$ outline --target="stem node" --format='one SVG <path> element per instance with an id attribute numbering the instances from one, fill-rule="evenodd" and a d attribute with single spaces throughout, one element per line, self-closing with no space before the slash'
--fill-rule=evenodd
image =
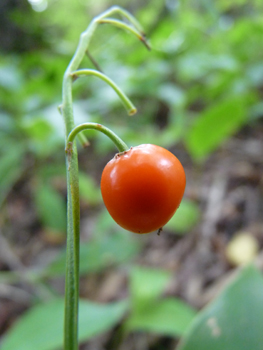
<path id="1" fill-rule="evenodd" d="M 71 156 L 73 151 L 73 143 L 72 142 L 68 142 L 66 148 L 65 149 L 65 153 L 69 156 Z"/>

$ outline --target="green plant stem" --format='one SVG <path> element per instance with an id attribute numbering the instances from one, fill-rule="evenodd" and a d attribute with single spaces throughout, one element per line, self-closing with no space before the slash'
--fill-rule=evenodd
<path id="1" fill-rule="evenodd" d="M 72 145 L 71 153 L 70 157 L 66 156 L 67 180 L 67 190 L 68 194 L 67 207 L 68 218 L 67 231 L 66 273 L 65 280 L 65 307 L 64 330 L 64 350 L 78 350 L 78 310 L 79 288 L 79 223 L 80 217 L 79 196 L 78 173 L 78 158 L 77 154 L 76 141 L 74 141 Z M 100 15 L 94 18 L 86 30 L 81 34 L 79 43 L 75 53 L 65 72 L 63 80 L 62 103 L 59 109 L 63 116 L 65 125 L 66 144 L 68 136 L 74 127 L 74 123 L 72 99 L 72 85 L 74 80 L 72 74 L 77 71 L 85 55 L 94 32 L 103 19 L 116 13 L 121 15 L 128 19 L 135 28 L 135 30 L 130 26 L 124 23 L 120 26 L 138 36 L 137 31 L 141 32 L 139 35 L 140 40 L 145 43 L 145 37 L 138 22 L 133 16 L 123 9 L 117 6 L 114 6 Z M 115 23 L 111 22 L 111 24 L 118 25 Z M 85 141 L 82 136 L 83 143 Z"/>
<path id="2" fill-rule="evenodd" d="M 86 54 L 89 59 L 94 66 L 97 70 L 98 71 L 102 72 L 103 74 L 103 72 L 99 64 L 98 63 L 91 54 L 87 48 L 86 53 Z"/>
<path id="3" fill-rule="evenodd" d="M 102 24 L 104 23 L 105 25 L 106 23 L 111 24 L 115 26 L 128 31 L 135 35 L 146 47 L 149 51 L 151 49 L 143 33 L 141 33 L 131 26 L 126 24 L 126 23 L 119 20 L 114 19 L 110 18 L 103 18 L 98 22 Z"/>
<path id="4" fill-rule="evenodd" d="M 75 127 L 70 133 L 68 137 L 67 142 L 66 152 L 70 155 L 72 150 L 72 146 L 75 138 L 80 132 L 91 129 L 96 130 L 101 132 L 110 138 L 116 146 L 119 151 L 120 152 L 124 152 L 128 150 L 129 148 L 115 133 L 108 128 L 100 124 L 96 123 L 84 123 Z"/>
<path id="5" fill-rule="evenodd" d="M 78 138 L 80 142 L 83 147 L 86 147 L 90 145 L 90 143 L 86 136 L 84 134 L 80 133 L 78 134 Z"/>
<path id="6" fill-rule="evenodd" d="M 73 79 L 76 79 L 76 77 L 83 77 L 91 75 L 98 77 L 104 81 L 110 86 L 113 88 L 113 89 L 117 94 L 119 96 L 128 112 L 129 115 L 133 115 L 137 112 L 136 108 L 130 100 L 114 82 L 108 77 L 102 73 L 98 71 L 91 69 L 80 69 L 82 70 L 77 70 L 72 72 L 72 75 L 71 73 Z"/>
<path id="7" fill-rule="evenodd" d="M 78 310 L 79 288 L 79 222 L 80 218 L 78 174 L 78 160 L 76 142 L 74 142 L 72 149 L 72 154 L 70 158 L 70 167 L 68 157 L 66 157 L 67 179 L 67 218 L 67 240 L 66 263 L 65 288 L 65 306 L 64 329 L 64 350 L 78 350 Z M 80 40 L 78 47 L 64 75 L 63 84 L 63 94 L 62 111 L 65 123 L 66 139 L 71 130 L 74 128 L 74 124 L 72 100 L 72 85 L 73 81 L 71 73 L 78 68 L 84 56 L 90 40 L 97 23 L 93 21 L 87 31 L 82 34 Z"/>

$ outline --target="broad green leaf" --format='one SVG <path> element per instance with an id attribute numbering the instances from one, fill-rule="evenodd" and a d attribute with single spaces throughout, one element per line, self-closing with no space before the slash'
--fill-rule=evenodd
<path id="1" fill-rule="evenodd" d="M 205 308 L 195 319 L 179 346 L 177 350 L 202 350 L 206 349 L 221 350 L 262 350 L 263 338 L 263 278 L 260 272 L 253 266 L 248 266 L 242 270 L 232 283 L 218 296 L 218 298 Z"/>
<path id="2" fill-rule="evenodd" d="M 197 205 L 193 202 L 189 200 L 183 200 L 180 205 L 175 214 L 167 224 L 166 223 L 165 230 L 166 228 L 169 230 L 174 231 L 177 233 L 181 233 L 181 234 L 185 233 L 193 228 L 198 222 L 200 216 L 200 212 Z"/>
<path id="3" fill-rule="evenodd" d="M 52 230 L 62 233 L 66 233 L 66 205 L 64 200 L 61 195 L 50 186 L 46 184 L 41 184 L 35 188 L 35 202 L 37 211 L 40 219 L 45 227 Z"/>
<path id="4" fill-rule="evenodd" d="M 93 272 L 97 272 L 102 270 L 109 266 L 125 262 L 131 259 L 139 252 L 140 248 L 139 242 L 131 237 L 130 235 L 120 233 L 116 233 L 102 239 L 89 241 L 90 242 L 81 243 L 80 248 L 80 274 L 84 274 Z M 65 268 L 66 254 L 64 250 L 45 270 L 44 274 L 48 276 L 53 276 L 65 274 Z"/>
<path id="5" fill-rule="evenodd" d="M 50 123 L 43 118 L 38 117 L 33 119 L 32 118 L 25 120 L 22 126 L 24 130 L 30 138 L 36 141 L 45 141 L 47 142 L 53 130 L 53 129 Z"/>
<path id="6" fill-rule="evenodd" d="M 218 147 L 227 137 L 231 135 L 239 129 L 241 125 L 243 125 L 246 120 L 246 110 L 244 102 L 241 98 L 234 97 L 219 103 L 211 107 L 205 111 L 199 116 L 186 137 L 186 145 L 193 158 L 198 161 L 202 160 Z"/>
<path id="7" fill-rule="evenodd" d="M 130 282 L 130 286 L 131 294 L 133 302 L 135 308 L 143 308 L 146 303 L 150 303 L 154 300 L 158 298 L 161 294 L 169 281 L 171 274 L 167 271 L 162 270 L 158 269 L 147 268 L 138 266 L 131 269 Z"/>
<path id="8" fill-rule="evenodd" d="M 168 298 L 164 300 L 159 300 L 153 303 L 146 304 L 144 308 L 132 313 L 127 322 L 126 326 L 129 331 L 144 331 L 162 334 L 163 335 L 176 336 L 180 336 L 185 333 L 187 329 L 192 321 L 196 313 L 195 310 L 180 300 L 175 298 Z"/>
<path id="9" fill-rule="evenodd" d="M 130 279 L 132 303 L 132 312 L 125 325 L 129 331 L 135 330 L 146 331 L 162 334 L 175 336 L 182 335 L 192 320 L 196 312 L 192 308 L 181 301 L 175 298 L 160 299 L 160 296 L 167 284 L 171 276 L 169 272 L 161 270 L 140 267 L 132 268 Z"/>
<path id="10" fill-rule="evenodd" d="M 20 123 L 20 127 L 23 131 L 25 135 L 24 136 L 27 141 L 28 148 L 31 150 L 35 157 L 40 158 L 46 158 L 51 155 L 54 155 L 54 151 L 59 148 L 62 149 L 62 141 L 59 136 L 60 129 L 56 129 L 50 121 L 44 115 L 45 110 L 39 110 L 38 113 L 42 116 L 35 116 L 36 112 L 33 112 L 27 116 L 22 119 Z"/>
<path id="11" fill-rule="evenodd" d="M 44 166 L 38 168 L 37 171 L 37 177 L 41 178 L 41 181 L 47 183 L 45 182 L 49 182 L 52 183 L 55 179 L 55 182 L 59 181 L 59 183 L 63 186 L 61 187 L 66 186 L 66 175 L 65 166 L 64 162 L 62 163 L 59 162 L 55 164 L 53 162 L 51 163 L 47 163 L 49 164 L 44 163 Z"/>
<path id="12" fill-rule="evenodd" d="M 83 173 L 79 173 L 79 184 L 80 198 L 86 202 L 91 205 L 95 205 L 101 202 L 101 193 L 99 188 L 96 184 L 94 180 L 87 174 Z"/>
<path id="13" fill-rule="evenodd" d="M 95 226 L 94 231 L 94 236 L 96 237 L 101 236 L 105 237 L 106 236 L 108 237 L 111 233 L 112 232 L 120 232 L 124 233 L 125 232 L 127 237 L 127 232 L 120 228 L 110 215 L 108 211 L 104 208 L 105 209 L 101 210 L 97 217 Z"/>
<path id="14" fill-rule="evenodd" d="M 64 299 L 57 299 L 50 302 L 33 307 L 19 319 L 5 336 L 0 350 L 57 350 L 62 348 L 63 344 L 63 329 L 64 303 Z M 79 313 L 79 340 L 82 342 L 109 330 L 117 324 L 123 316 L 127 309 L 127 301 L 122 301 L 103 305 L 90 302 L 84 300 L 80 300 Z"/>

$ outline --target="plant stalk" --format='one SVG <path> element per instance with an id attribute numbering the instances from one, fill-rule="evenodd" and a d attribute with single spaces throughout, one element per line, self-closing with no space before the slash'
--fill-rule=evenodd
<path id="1" fill-rule="evenodd" d="M 75 139 L 70 145 L 70 156 L 66 155 L 67 183 L 67 189 L 68 193 L 67 204 L 67 240 L 66 263 L 65 290 L 65 306 L 64 329 L 64 350 L 78 350 L 78 311 L 79 289 L 79 228 L 80 214 L 79 195 L 78 172 L 78 157 Z M 134 34 L 144 43 L 146 42 L 145 37 L 140 25 L 134 17 L 126 11 L 118 6 L 114 6 L 100 15 L 94 18 L 86 30 L 81 34 L 79 43 L 75 53 L 66 70 L 63 79 L 62 104 L 59 109 L 63 116 L 65 125 L 66 150 L 68 145 L 68 136 L 75 127 L 74 122 L 72 98 L 72 85 L 75 77 L 79 74 L 83 74 L 83 71 L 77 71 L 87 51 L 91 39 L 98 25 L 105 19 L 116 12 L 126 18 L 136 29 L 135 31 L 131 26 L 119 21 L 115 22 L 111 20 L 106 22 L 125 29 Z M 116 86 L 113 82 L 108 79 L 108 83 L 113 87 L 131 113 L 135 112 L 135 108 L 120 90 Z M 123 143 L 119 143 L 120 150 L 127 150 L 127 146 Z M 96 75 L 105 78 L 105 76 L 97 72 Z M 84 74 L 92 74 L 88 70 Z M 82 142 L 85 143 L 85 139 L 82 136 Z"/>

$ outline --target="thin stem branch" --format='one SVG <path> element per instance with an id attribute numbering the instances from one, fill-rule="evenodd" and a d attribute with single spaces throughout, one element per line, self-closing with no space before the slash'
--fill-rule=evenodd
<path id="1" fill-rule="evenodd" d="M 133 115 L 137 112 L 136 108 L 130 100 L 114 82 L 108 77 L 102 73 L 92 69 L 80 69 L 82 70 L 77 70 L 72 72 L 71 75 L 74 80 L 77 77 L 81 77 L 86 76 L 93 75 L 100 78 L 113 88 L 113 90 L 117 93 L 124 105 L 127 110 L 129 115 Z"/>
<path id="2" fill-rule="evenodd" d="M 94 19 L 96 20 L 108 17 L 114 14 L 118 14 L 122 16 L 128 20 L 134 27 L 144 35 L 144 31 L 142 27 L 135 17 L 133 15 L 123 8 L 118 6 L 113 6 L 108 10 L 106 11 L 96 18 Z"/>
<path id="3" fill-rule="evenodd" d="M 75 127 L 70 133 L 68 137 L 67 142 L 66 153 L 71 154 L 72 146 L 74 140 L 77 135 L 82 131 L 91 129 L 96 130 L 101 132 L 110 138 L 114 143 L 119 151 L 120 152 L 124 152 L 128 150 L 129 148 L 113 131 L 106 127 L 100 124 L 96 123 L 84 123 Z"/>
<path id="4" fill-rule="evenodd" d="M 83 148 L 88 147 L 90 144 L 89 140 L 87 138 L 83 133 L 79 133 L 78 136 L 79 141 L 81 144 Z"/>
<path id="5" fill-rule="evenodd" d="M 138 31 L 134 27 L 127 24 L 122 21 L 110 18 L 103 18 L 99 20 L 99 23 L 104 24 L 106 23 L 111 24 L 117 27 L 128 31 L 135 35 L 146 47 L 149 50 L 151 50 L 149 43 L 148 43 L 144 34 Z"/>
<path id="6" fill-rule="evenodd" d="M 86 50 L 86 54 L 89 59 L 94 66 L 97 70 L 98 71 L 102 72 L 103 74 L 103 72 L 100 66 L 97 61 L 96 61 L 92 55 L 89 50 Z"/>
<path id="7" fill-rule="evenodd" d="M 144 36 L 145 36 L 144 30 L 141 25 L 133 15 L 124 9 L 117 6 L 118 10 L 117 12 L 125 18 Z"/>

